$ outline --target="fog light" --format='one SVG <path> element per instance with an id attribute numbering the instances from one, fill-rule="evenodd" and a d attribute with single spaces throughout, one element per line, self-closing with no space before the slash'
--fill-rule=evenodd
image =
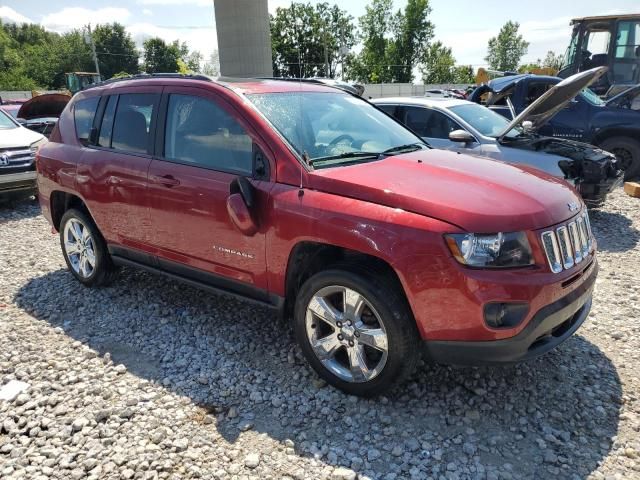
<path id="1" fill-rule="evenodd" d="M 512 328 L 520 324 L 528 312 L 529 306 L 527 303 L 490 303 L 485 305 L 484 310 L 484 318 L 487 325 L 492 328 Z"/>

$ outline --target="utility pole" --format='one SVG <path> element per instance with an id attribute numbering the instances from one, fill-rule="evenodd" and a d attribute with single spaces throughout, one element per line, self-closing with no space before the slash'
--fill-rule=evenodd
<path id="1" fill-rule="evenodd" d="M 330 79 L 329 64 L 328 50 L 327 43 L 327 37 L 326 24 L 325 22 L 325 27 L 323 32 L 324 48 L 324 53 L 325 73 L 325 77 Z"/>
<path id="2" fill-rule="evenodd" d="M 95 46 L 92 35 L 91 26 L 89 23 L 87 26 L 87 33 L 85 36 L 85 41 L 90 44 L 95 65 L 95 69 L 98 76 L 100 76 L 100 72 L 99 67 Z"/>

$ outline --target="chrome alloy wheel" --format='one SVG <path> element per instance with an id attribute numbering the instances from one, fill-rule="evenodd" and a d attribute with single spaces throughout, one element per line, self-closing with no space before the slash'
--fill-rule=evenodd
<path id="1" fill-rule="evenodd" d="M 75 273 L 84 278 L 89 278 L 92 274 L 95 268 L 96 260 L 94 243 L 89 229 L 79 220 L 75 218 L 71 218 L 66 224 L 64 230 L 64 248 L 70 264 Z"/>
<path id="2" fill-rule="evenodd" d="M 306 333 L 313 351 L 322 364 L 332 373 L 344 381 L 355 383 L 367 382 L 379 375 L 387 362 L 388 352 L 387 334 L 381 317 L 363 295 L 349 288 L 335 285 L 322 288 L 313 295 L 306 309 Z"/>

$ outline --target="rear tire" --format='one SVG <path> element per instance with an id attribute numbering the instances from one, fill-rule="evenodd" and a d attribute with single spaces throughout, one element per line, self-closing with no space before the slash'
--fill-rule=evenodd
<path id="1" fill-rule="evenodd" d="M 630 137 L 613 137 L 604 141 L 599 145 L 602 149 L 610 152 L 616 155 L 620 166 L 625 171 L 624 180 L 629 180 L 640 175 L 640 142 Z"/>
<path id="2" fill-rule="evenodd" d="M 412 313 L 403 294 L 396 281 L 378 271 L 353 264 L 343 264 L 315 274 L 303 284 L 296 298 L 294 314 L 294 327 L 296 339 L 309 363 L 323 380 L 347 393 L 360 396 L 374 396 L 387 390 L 394 384 L 402 382 L 413 372 L 417 364 L 419 349 L 419 336 Z"/>
<path id="3" fill-rule="evenodd" d="M 69 269 L 76 279 L 86 286 L 91 287 L 103 286 L 109 284 L 115 277 L 116 269 L 109 254 L 105 241 L 91 217 L 83 211 L 75 209 L 69 209 L 64 214 L 61 220 L 59 229 L 62 252 Z"/>

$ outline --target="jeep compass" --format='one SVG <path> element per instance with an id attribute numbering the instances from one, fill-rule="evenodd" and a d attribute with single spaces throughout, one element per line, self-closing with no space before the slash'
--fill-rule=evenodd
<path id="1" fill-rule="evenodd" d="M 585 206 L 570 184 L 535 170 L 430 148 L 412 132 L 361 98 L 328 86 L 292 81 L 213 79 L 204 76 L 148 75 L 103 83 L 75 94 L 37 158 L 39 196 L 43 212 L 59 234 L 62 251 L 70 272 L 85 286 L 96 287 L 113 280 L 119 266 L 137 267 L 216 292 L 232 294 L 266 306 L 292 323 L 296 339 L 311 366 L 329 383 L 351 394 L 374 396 L 411 375 L 421 349 L 436 363 L 470 365 L 507 363 L 532 359 L 559 345 L 577 330 L 588 314 L 597 270 L 595 246 Z"/>

